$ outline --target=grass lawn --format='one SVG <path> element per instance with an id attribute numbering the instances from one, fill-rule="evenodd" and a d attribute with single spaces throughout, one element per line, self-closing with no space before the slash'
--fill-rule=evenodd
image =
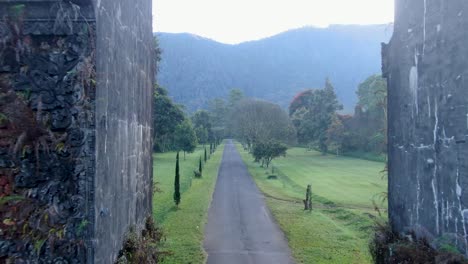
<path id="1" fill-rule="evenodd" d="M 287 157 L 273 160 L 274 172 L 261 168 L 241 146 L 237 145 L 238 150 L 259 187 L 266 196 L 267 204 L 287 237 L 294 256 L 298 263 L 371 263 L 371 258 L 368 252 L 368 242 L 372 232 L 373 218 L 378 217 L 372 203 L 373 199 L 379 201 L 380 194 L 386 191 L 386 181 L 380 173 L 384 167 L 384 163 L 370 161 L 347 157 L 323 156 L 319 153 L 301 148 L 293 148 L 288 151 Z M 303 211 L 302 200 L 305 196 L 305 191 L 308 184 L 312 184 L 313 199 L 313 213 Z M 387 209 L 386 203 L 379 203 L 378 207 L 383 210 Z M 276 175 L 278 179 L 268 179 L 268 175 Z"/>
<path id="2" fill-rule="evenodd" d="M 224 145 L 221 145 L 204 166 L 203 175 L 202 179 L 193 179 L 193 171 L 198 169 L 199 156 L 203 157 L 204 148 L 200 146 L 193 154 L 186 154 L 186 159 L 184 162 L 183 153 L 180 154 L 180 167 L 181 203 L 178 210 L 175 206 L 173 199 L 175 164 L 176 152 L 154 154 L 154 181 L 158 183 L 156 186 L 161 190 L 155 193 L 153 199 L 153 207 L 154 217 L 158 224 L 162 226 L 166 238 L 162 250 L 168 251 L 172 254 L 164 259 L 164 263 L 184 264 L 191 263 L 204 263 L 206 258 L 203 246 L 204 227 L 206 223 L 208 210 L 210 205 L 219 167 L 221 161 Z"/>

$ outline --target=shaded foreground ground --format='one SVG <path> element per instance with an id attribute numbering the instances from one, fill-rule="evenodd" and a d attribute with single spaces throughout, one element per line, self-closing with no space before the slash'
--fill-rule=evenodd
<path id="1" fill-rule="evenodd" d="M 155 192 L 153 200 L 153 209 L 155 220 L 162 226 L 166 239 L 162 249 L 170 253 L 162 263 L 179 264 L 191 263 L 196 264 L 205 262 L 206 258 L 202 243 L 204 235 L 204 227 L 206 223 L 209 205 L 210 204 L 223 151 L 224 145 L 221 145 L 204 166 L 203 175 L 202 179 L 193 179 L 194 174 L 193 171 L 198 169 L 199 157 L 204 155 L 204 148 L 200 145 L 194 153 L 187 154 L 185 162 L 182 153 L 180 162 L 181 188 L 182 197 L 179 209 L 175 209 L 173 198 L 174 184 L 175 162 L 176 152 L 162 153 L 158 153 L 154 155 L 154 181 L 157 182 L 156 187 L 160 189 L 160 192 Z"/>
<path id="2" fill-rule="evenodd" d="M 281 264 L 294 263 L 284 236 L 272 217 L 265 203 L 263 196 L 259 191 L 240 156 L 236 149 L 235 145 L 230 142 L 226 145 L 209 214 L 208 223 L 205 230 L 205 248 L 208 254 L 207 264 L 235 264 L 239 263 L 252 264 Z"/>
<path id="3" fill-rule="evenodd" d="M 316 152 L 311 152 L 301 148 L 290 149 L 286 158 L 277 159 L 273 163 L 275 168 L 274 172 L 260 167 L 258 163 L 254 163 L 250 154 L 237 144 L 238 150 L 261 191 L 265 194 L 267 205 L 287 237 L 294 257 L 298 263 L 370 263 L 371 259 L 368 250 L 368 244 L 372 231 L 374 219 L 380 218 L 371 201 L 375 199 L 382 214 L 382 218 L 386 217 L 386 204 L 380 201 L 381 194 L 386 191 L 386 179 L 382 177 L 380 172 L 384 167 L 384 163 L 374 162 L 347 157 L 323 156 Z M 304 199 L 307 184 L 312 184 L 314 209 L 312 213 L 303 211 L 302 199 Z M 276 175 L 276 179 L 267 178 L 272 175 Z"/>

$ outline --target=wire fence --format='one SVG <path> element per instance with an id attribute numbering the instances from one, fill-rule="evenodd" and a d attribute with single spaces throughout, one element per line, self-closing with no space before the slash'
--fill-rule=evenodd
<path id="1" fill-rule="evenodd" d="M 276 176 L 278 181 L 280 181 L 285 192 L 289 194 L 282 197 L 280 197 L 266 193 L 264 193 L 265 196 L 273 199 L 298 204 L 303 204 L 303 199 L 306 197 L 307 185 L 303 186 L 297 183 L 289 176 L 277 166 L 272 165 L 269 172 L 272 175 Z M 314 186 L 312 183 L 308 183 L 312 185 L 312 200 L 316 208 L 327 209 L 356 209 L 373 210 L 377 209 L 373 205 L 365 206 L 338 204 L 322 196 L 318 195 L 314 192 Z"/>

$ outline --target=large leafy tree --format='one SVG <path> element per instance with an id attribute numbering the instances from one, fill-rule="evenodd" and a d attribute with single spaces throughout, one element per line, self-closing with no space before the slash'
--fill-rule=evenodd
<path id="1" fill-rule="evenodd" d="M 234 137 L 235 135 L 235 127 L 233 127 L 233 122 L 230 121 L 232 120 L 235 113 L 235 111 L 239 103 L 243 101 L 245 97 L 243 93 L 240 89 L 232 89 L 229 93 L 226 106 L 227 106 L 226 115 L 226 123 L 224 131 L 224 136 L 229 136 Z"/>
<path id="2" fill-rule="evenodd" d="M 372 75 L 359 85 L 357 92 L 356 91 L 359 100 L 358 104 L 362 107 L 363 111 L 375 112 L 377 114 L 383 115 L 386 110 L 387 91 L 387 87 L 386 80 L 380 75 Z"/>
<path id="3" fill-rule="evenodd" d="M 336 94 L 332 85 L 327 77 L 324 89 L 313 90 L 309 90 L 300 96 L 300 104 L 297 104 L 298 100 L 294 100 L 292 105 L 290 107 L 290 114 L 294 124 L 298 132 L 298 139 L 300 143 L 317 145 L 322 153 L 326 154 L 328 150 L 328 134 L 327 132 L 333 121 L 333 119 L 337 111 L 342 109 L 342 105 L 338 101 Z"/>
<path id="4" fill-rule="evenodd" d="M 372 75 L 360 84 L 357 93 L 359 100 L 355 108 L 354 116 L 336 115 L 341 122 L 341 126 L 336 119 L 328 131 L 329 142 L 336 151 L 341 140 L 341 150 L 344 152 L 369 152 L 381 154 L 386 152 L 387 134 L 387 90 L 386 81 L 379 75 Z"/>
<path id="5" fill-rule="evenodd" d="M 332 122 L 329 127 L 327 131 L 327 145 L 335 150 L 337 155 L 339 155 L 343 148 L 343 146 L 346 134 L 345 128 L 341 120 L 339 115 L 335 115 L 332 120 Z"/>
<path id="6" fill-rule="evenodd" d="M 209 102 L 209 114 L 211 115 L 211 119 L 213 127 L 214 128 L 224 128 L 224 127 L 226 123 L 227 113 L 229 109 L 226 103 L 223 99 L 217 98 Z"/>
<path id="7" fill-rule="evenodd" d="M 178 125 L 182 124 L 186 118 L 184 113 L 181 107 L 173 103 L 171 99 L 169 98 L 167 90 L 159 86 L 156 86 L 154 96 L 154 111 L 153 115 L 154 129 L 154 147 L 155 151 L 165 152 L 166 151 L 174 150 L 174 134 Z"/>
<path id="8" fill-rule="evenodd" d="M 307 108 L 308 103 L 311 97 L 312 95 L 313 97 L 314 90 L 306 90 L 296 95 L 291 103 L 289 107 L 289 113 L 291 116 L 295 113 L 300 109 Z"/>
<path id="9" fill-rule="evenodd" d="M 246 99 L 237 104 L 231 116 L 231 125 L 235 136 L 249 146 L 249 148 L 259 142 L 265 142 L 272 139 L 284 142 L 290 141 L 295 133 L 292 125 L 286 112 L 279 106 L 275 104 L 263 101 L 250 99 Z"/>
<path id="10" fill-rule="evenodd" d="M 162 58 L 162 51 L 159 44 L 159 40 L 157 36 L 154 36 L 155 43 L 154 41 L 155 47 L 154 52 L 155 56 L 154 59 L 155 57 L 156 72 L 159 72 L 159 65 Z"/>
<path id="11" fill-rule="evenodd" d="M 387 87 L 386 80 L 379 75 L 373 75 L 368 78 L 362 83 L 359 85 L 357 93 L 359 101 L 357 110 L 354 118 L 356 123 L 358 123 L 357 129 L 359 130 L 359 134 L 364 135 L 366 139 L 365 146 L 360 147 L 368 151 L 377 152 L 386 152 L 387 113 Z"/>
<path id="12" fill-rule="evenodd" d="M 212 126 L 212 134 L 213 138 L 209 141 L 212 142 L 218 138 L 222 138 L 226 135 L 227 131 L 226 126 L 229 111 L 229 107 L 224 99 L 217 98 L 210 101 L 209 106 L 209 113 L 211 118 Z"/>
<path id="13" fill-rule="evenodd" d="M 213 139 L 212 124 L 210 115 L 208 111 L 202 110 L 198 110 L 192 117 L 192 122 L 195 128 L 195 131 L 199 142 L 203 144 L 205 144 L 209 143 L 209 141 Z"/>
<path id="14" fill-rule="evenodd" d="M 175 146 L 178 152 L 179 151 L 183 151 L 184 153 L 184 161 L 185 159 L 185 154 L 186 152 L 191 153 L 196 149 L 198 143 L 197 142 L 197 137 L 190 120 L 186 119 L 180 124 L 176 127 L 174 135 Z"/>

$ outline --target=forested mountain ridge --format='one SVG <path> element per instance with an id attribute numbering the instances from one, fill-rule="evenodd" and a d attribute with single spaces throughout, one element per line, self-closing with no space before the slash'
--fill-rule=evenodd
<path id="1" fill-rule="evenodd" d="M 379 73 L 381 68 L 380 44 L 389 40 L 393 29 L 391 25 L 335 25 L 327 28 L 306 27 L 289 31 L 267 38 L 235 45 L 223 44 L 212 40 L 189 34 L 158 33 L 162 56 L 158 78 L 160 85 L 167 88 L 176 102 L 186 105 L 188 111 L 204 108 L 210 99 L 226 96 L 232 88 L 239 88 L 248 96 L 263 99 L 277 103 L 286 108 L 297 93 L 306 89 L 324 87 L 325 78 L 329 77 L 335 88 L 339 99 L 343 104 L 346 112 L 352 112 L 357 99 L 355 92 L 359 84 L 372 74 Z"/>

